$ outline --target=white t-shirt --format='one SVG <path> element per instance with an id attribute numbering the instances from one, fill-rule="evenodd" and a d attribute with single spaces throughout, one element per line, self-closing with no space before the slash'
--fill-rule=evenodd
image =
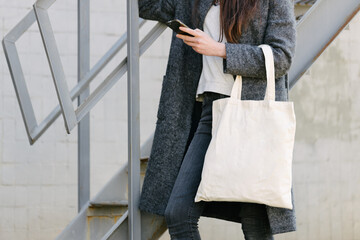
<path id="1" fill-rule="evenodd" d="M 234 83 L 234 78 L 232 74 L 228 74 L 223 72 L 223 58 L 216 56 L 209 56 L 203 55 L 203 67 L 198 86 L 196 94 L 196 101 L 203 101 L 201 94 L 205 91 L 209 91 L 224 94 L 230 96 L 232 87 Z M 220 40 L 219 39 L 220 31 L 220 5 L 212 5 L 209 10 L 204 20 L 204 32 L 206 33 L 216 41 Z M 227 41 L 224 33 L 222 43 Z"/>

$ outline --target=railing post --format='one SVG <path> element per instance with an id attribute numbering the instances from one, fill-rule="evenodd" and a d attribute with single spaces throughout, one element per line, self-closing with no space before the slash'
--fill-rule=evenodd
<path id="1" fill-rule="evenodd" d="M 87 113 L 85 117 L 79 122 L 78 127 L 78 210 L 79 212 L 86 202 L 89 201 L 90 195 L 90 116 L 89 118 L 90 113 Z M 90 69 L 90 38 L 89 34 L 90 10 L 90 0 L 78 0 L 78 83 Z M 78 106 L 82 103 L 89 94 L 89 88 L 88 88 L 80 94 L 78 98 Z"/>
<path id="2" fill-rule="evenodd" d="M 141 214 L 138 206 L 140 195 L 140 100 L 139 77 L 139 59 L 140 55 L 139 46 L 139 25 L 138 0 L 127 0 L 127 60 L 127 65 L 128 69 L 127 73 L 128 83 L 127 89 L 128 101 L 128 174 L 129 191 L 128 195 L 129 207 L 128 205 L 129 213 L 128 217 L 129 235 L 129 240 L 141 240 Z"/>

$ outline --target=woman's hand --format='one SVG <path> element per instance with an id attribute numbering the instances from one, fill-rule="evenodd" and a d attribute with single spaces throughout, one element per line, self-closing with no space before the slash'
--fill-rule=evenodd
<path id="1" fill-rule="evenodd" d="M 204 55 L 211 56 L 218 56 L 224 58 L 226 58 L 226 54 L 225 45 L 224 43 L 220 43 L 211 38 L 209 35 L 197 28 L 195 30 L 183 27 L 180 27 L 179 29 L 190 34 L 194 36 L 194 37 L 189 36 L 181 34 L 176 34 L 176 37 L 183 39 L 184 43 L 185 43 L 190 46 L 197 52 Z"/>

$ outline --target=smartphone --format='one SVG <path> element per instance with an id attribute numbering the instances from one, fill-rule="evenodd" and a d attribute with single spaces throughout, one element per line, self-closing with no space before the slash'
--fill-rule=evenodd
<path id="1" fill-rule="evenodd" d="M 194 37 L 194 36 L 190 34 L 180 30 L 179 28 L 180 26 L 183 27 L 189 28 L 188 26 L 179 20 L 177 19 L 173 20 L 171 20 L 167 22 L 166 21 L 166 25 L 172 29 L 174 31 L 179 34 L 181 34 L 189 36 Z"/>

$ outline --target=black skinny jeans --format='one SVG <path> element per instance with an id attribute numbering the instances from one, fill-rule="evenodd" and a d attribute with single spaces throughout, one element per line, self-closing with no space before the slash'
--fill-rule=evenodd
<path id="1" fill-rule="evenodd" d="M 218 99 L 230 96 L 217 93 L 209 92 L 205 92 L 203 101 L 200 121 L 193 138 L 186 153 L 173 189 L 165 212 L 165 218 L 172 240 L 200 240 L 201 238 L 198 229 L 198 221 L 207 202 L 202 201 L 194 203 L 194 200 L 201 177 L 205 154 L 211 139 L 212 119 L 212 101 Z M 269 240 L 273 239 L 270 229 L 267 215 L 265 205 L 253 203 L 242 203 L 240 214 L 241 214 L 242 229 L 246 240 Z"/>

